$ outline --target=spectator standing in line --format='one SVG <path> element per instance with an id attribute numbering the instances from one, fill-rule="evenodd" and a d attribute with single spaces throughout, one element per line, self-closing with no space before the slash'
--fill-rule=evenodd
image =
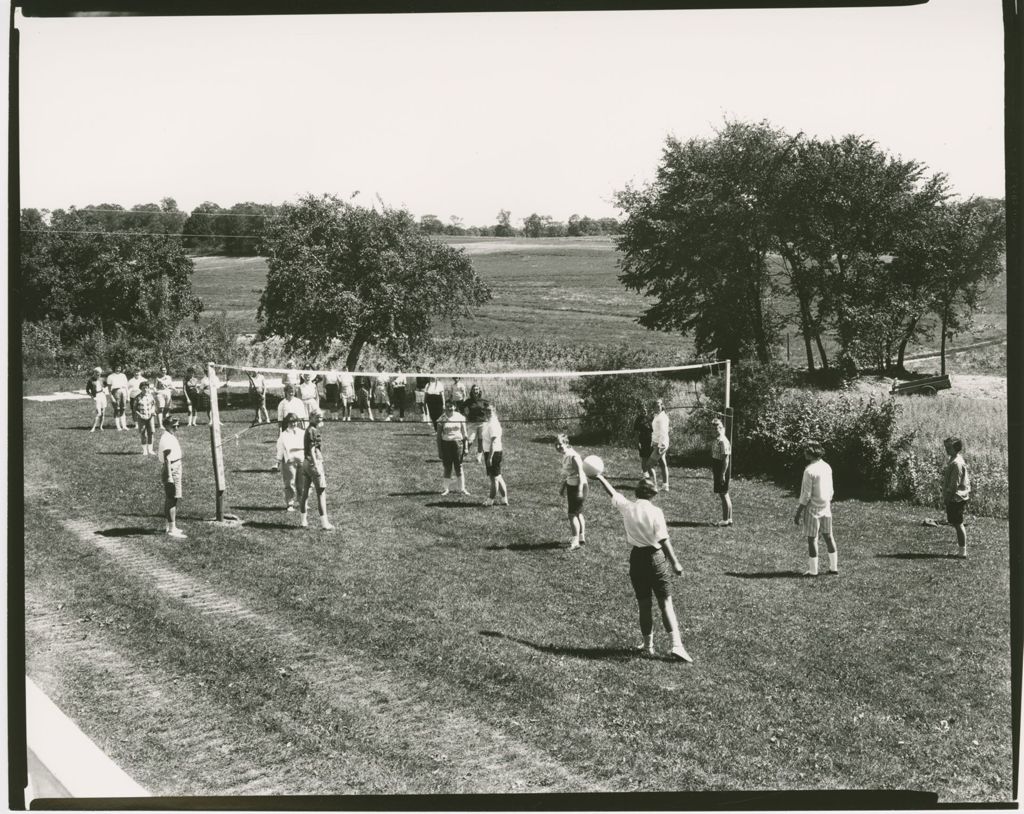
<path id="1" fill-rule="evenodd" d="M 967 559 L 967 538 L 965 524 L 965 512 L 971 491 L 971 486 L 968 468 L 962 455 L 963 443 L 959 437 L 952 436 L 945 439 L 943 443 L 948 459 L 944 470 L 943 485 L 943 499 L 948 523 L 954 528 L 958 550 L 957 556 L 962 559 Z"/>
<path id="2" fill-rule="evenodd" d="M 406 405 L 407 395 L 407 376 L 403 373 L 396 373 L 391 377 L 390 384 L 391 393 L 390 398 L 390 402 L 392 413 L 396 407 L 399 413 L 399 420 L 404 421 L 404 413 Z"/>
<path id="3" fill-rule="evenodd" d="M 269 414 L 266 401 L 267 393 L 267 385 L 265 377 L 261 371 L 257 371 L 255 374 L 247 372 L 255 413 L 251 428 L 266 423 L 270 423 Z"/>
<path id="4" fill-rule="evenodd" d="M 436 428 L 437 449 L 443 465 L 444 479 L 442 495 L 448 495 L 450 491 L 449 482 L 453 475 L 457 478 L 460 494 L 469 495 L 465 487 L 465 474 L 462 465 L 468 443 L 464 416 L 456 411 L 454 403 L 450 402 L 445 406 L 445 413 L 437 420 Z"/>
<path id="5" fill-rule="evenodd" d="M 669 563 L 676 576 L 681 575 L 682 569 L 671 544 L 663 511 L 652 502 L 659 492 L 655 483 L 649 476 L 642 477 L 635 488 L 636 501 L 631 501 L 615 490 L 603 475 L 597 474 L 597 478 L 622 516 L 627 540 L 630 546 L 629 576 L 638 604 L 640 630 L 643 640 L 638 649 L 644 655 L 653 656 L 655 652 L 651 595 L 657 599 L 664 628 L 671 638 L 671 654 L 674 659 L 690 663 L 692 659 L 683 645 L 671 594 Z"/>
<path id="6" fill-rule="evenodd" d="M 817 539 L 820 533 L 825 539 L 828 555 L 829 566 L 828 574 L 838 575 L 837 551 L 833 534 L 831 504 L 834 493 L 832 469 L 823 459 L 824 449 L 817 443 L 810 443 L 805 450 L 805 458 L 808 463 L 803 473 L 800 497 L 794 520 L 794 525 L 802 525 L 808 548 L 808 568 L 804 576 L 818 576 L 818 550 Z"/>
<path id="7" fill-rule="evenodd" d="M 326 371 L 324 375 L 324 382 L 326 413 L 327 420 L 332 420 L 337 421 L 340 417 L 340 395 L 339 372 L 333 368 Z"/>
<path id="8" fill-rule="evenodd" d="M 165 503 L 164 507 L 166 520 L 165 531 L 170 536 L 181 539 L 186 539 L 185 533 L 178 528 L 176 522 L 177 505 L 182 496 L 183 462 L 183 454 L 176 435 L 179 424 L 177 417 L 171 416 L 167 420 L 158 445 L 158 456 L 161 462 L 162 482 L 164 487 Z"/>
<path id="9" fill-rule="evenodd" d="M 653 478 L 653 473 L 651 465 L 653 453 L 653 434 L 651 413 L 645 404 L 641 402 L 638 406 L 638 412 L 633 424 L 633 429 L 637 439 L 637 447 L 640 461 L 641 477 L 649 473 Z"/>
<path id="10" fill-rule="evenodd" d="M 443 386 L 436 376 L 430 376 L 424 391 L 425 404 L 427 409 L 429 419 L 432 423 L 434 430 L 436 431 L 438 421 L 445 412 L 445 395 Z"/>
<path id="11" fill-rule="evenodd" d="M 346 368 L 340 372 L 338 377 L 340 398 L 342 413 L 342 420 L 350 422 L 351 418 L 352 405 L 356 398 L 355 381 L 352 372 Z"/>
<path id="12" fill-rule="evenodd" d="M 155 383 L 156 387 L 155 397 L 156 399 L 156 416 L 158 428 L 163 429 L 164 420 L 169 416 L 174 391 L 173 384 L 173 380 L 166 366 L 161 366 L 158 376 Z"/>
<path id="13" fill-rule="evenodd" d="M 650 469 L 661 475 L 661 491 L 669 491 L 669 479 L 667 461 L 667 452 L 669 448 L 669 418 L 661 399 L 655 399 L 652 406 L 652 438 L 653 454 Z"/>
<path id="14" fill-rule="evenodd" d="M 454 403 L 456 411 L 464 415 L 465 413 L 465 404 L 467 396 L 465 385 L 459 377 L 453 377 L 451 389 L 451 396 L 449 400 Z"/>
<path id="15" fill-rule="evenodd" d="M 329 522 L 326 501 L 326 489 L 327 485 L 322 450 L 322 433 L 320 428 L 322 417 L 321 410 L 317 409 L 309 415 L 309 425 L 304 432 L 304 456 L 297 480 L 299 496 L 300 527 L 308 528 L 307 510 L 309 493 L 311 485 L 316 489 L 318 510 L 321 529 L 327 531 L 334 530 L 334 526 Z"/>
<path id="16" fill-rule="evenodd" d="M 141 392 L 141 383 L 147 380 L 142 371 L 137 371 L 133 377 L 128 380 L 128 388 L 127 392 L 128 398 L 129 408 L 132 418 L 132 426 L 136 426 L 138 419 L 136 409 L 137 400 Z"/>
<path id="17" fill-rule="evenodd" d="M 430 380 L 430 377 L 421 375 L 421 367 L 417 365 L 416 370 L 417 374 L 415 378 L 415 402 L 421 417 L 421 421 L 425 423 L 430 420 L 426 404 L 425 394 L 425 390 Z"/>
<path id="18" fill-rule="evenodd" d="M 568 549 L 575 550 L 586 544 L 586 524 L 583 510 L 588 488 L 588 479 L 583 469 L 581 457 L 571 446 L 568 436 L 564 433 L 557 435 L 555 448 L 562 456 L 560 471 L 560 486 L 559 495 L 566 495 L 568 523 L 571 533 Z"/>
<path id="19" fill-rule="evenodd" d="M 183 389 L 188 415 L 188 419 L 187 426 L 197 426 L 197 412 L 200 406 L 201 401 L 200 380 L 195 374 L 194 368 L 188 368 L 183 379 Z"/>
<path id="20" fill-rule="evenodd" d="M 120 364 L 115 364 L 112 371 L 107 378 L 107 387 L 109 388 L 114 414 L 115 426 L 116 430 L 121 431 L 127 430 L 126 406 L 128 399 L 128 380 Z"/>
<path id="21" fill-rule="evenodd" d="M 306 416 L 312 415 L 314 409 L 319 412 L 319 391 L 316 383 L 310 373 L 302 373 L 300 377 L 300 383 L 298 389 L 298 395 L 304 404 Z"/>
<path id="22" fill-rule="evenodd" d="M 139 383 L 140 391 L 134 402 L 134 410 L 136 418 L 136 422 L 139 432 L 143 455 L 157 455 L 153 448 L 157 408 L 157 402 L 154 394 L 150 391 L 149 382 L 144 379 Z"/>
<path id="23" fill-rule="evenodd" d="M 485 505 L 509 505 L 507 487 L 502 474 L 503 446 L 503 431 L 494 407 L 484 401 L 485 420 L 481 428 L 479 437 L 484 449 L 484 459 L 486 472 L 490 480 L 489 498 L 485 501 Z"/>
<path id="24" fill-rule="evenodd" d="M 95 412 L 94 420 L 90 432 L 96 431 L 97 427 L 102 432 L 107 402 L 108 392 L 103 376 L 103 371 L 101 367 L 96 367 L 87 381 L 85 390 L 93 401 Z"/>
<path id="25" fill-rule="evenodd" d="M 363 375 L 355 376 L 357 405 L 360 412 L 360 418 L 364 420 L 375 421 L 372 405 L 372 382 L 369 376 Z"/>
<path id="26" fill-rule="evenodd" d="M 712 428 L 716 434 L 711 446 L 713 485 L 713 492 L 719 496 L 721 504 L 722 518 L 716 525 L 722 527 L 733 526 L 731 499 L 729 493 L 729 489 L 731 474 L 731 445 L 727 437 L 724 423 L 717 416 L 712 422 Z"/>
<path id="27" fill-rule="evenodd" d="M 383 421 L 390 421 L 392 418 L 392 410 L 388 390 L 390 378 L 383 370 L 382 366 L 378 364 L 377 369 L 378 373 L 374 379 L 372 394 L 372 405 L 377 411 L 377 415 L 382 417 Z"/>
<path id="28" fill-rule="evenodd" d="M 294 413 L 288 413 L 284 419 L 284 429 L 279 435 L 277 443 L 277 459 L 282 475 L 286 505 L 286 510 L 290 512 L 297 511 L 297 477 L 304 458 L 304 432 L 299 426 L 299 417 Z"/>

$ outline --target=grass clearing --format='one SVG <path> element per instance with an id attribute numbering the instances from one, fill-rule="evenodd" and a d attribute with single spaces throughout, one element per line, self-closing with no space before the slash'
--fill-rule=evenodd
<path id="1" fill-rule="evenodd" d="M 557 496 L 557 454 L 535 428 L 507 426 L 506 472 L 512 506 L 485 509 L 483 468 L 468 461 L 469 498 L 439 497 L 441 471 L 431 438 L 420 423 L 328 423 L 324 429 L 333 535 L 295 529 L 295 515 L 284 513 L 280 477 L 270 471 L 275 430 L 256 428 L 225 448 L 229 506 L 246 524 L 231 530 L 204 521 L 214 513 L 207 427 L 180 429 L 186 464 L 182 544 L 148 530 L 162 528 L 156 462 L 140 455 L 135 433 L 89 433 L 90 403 L 25 403 L 28 672 L 127 771 L 158 793 L 438 793 L 589 790 L 644 791 L 873 788 L 935 791 L 943 801 L 1007 801 L 1011 787 L 1008 534 L 1005 521 L 980 517 L 969 527 L 971 560 L 956 562 L 951 531 L 920 527 L 929 510 L 884 502 L 843 501 L 835 507 L 841 577 L 799 580 L 806 554 L 791 522 L 796 497 L 775 485 L 755 480 L 735 481 L 736 527 L 713 529 L 717 508 L 707 470 L 674 468 L 672 492 L 661 498 L 685 572 L 673 586 L 692 666 L 635 658 L 628 650 L 638 639 L 620 518 L 598 491 L 588 501 L 588 547 L 572 554 L 563 548 L 567 531 Z M 630 450 L 594 447 L 621 489 L 631 485 L 637 464 Z M 226 413 L 227 436 L 248 426 L 249 409 Z"/>

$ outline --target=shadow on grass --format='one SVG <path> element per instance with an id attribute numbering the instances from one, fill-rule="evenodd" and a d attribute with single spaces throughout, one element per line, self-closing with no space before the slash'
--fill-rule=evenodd
<path id="1" fill-rule="evenodd" d="M 725 575 L 745 579 L 783 579 L 794 578 L 803 579 L 803 573 L 799 571 L 788 570 L 784 571 L 745 572 L 725 572 Z"/>
<path id="2" fill-rule="evenodd" d="M 531 648 L 537 651 L 559 656 L 568 656 L 584 659 L 599 660 L 628 661 L 641 658 L 640 652 L 632 648 L 614 647 L 570 647 L 537 643 L 524 639 L 507 635 L 497 631 L 481 630 L 480 635 L 485 637 L 505 639 Z M 668 661 L 669 659 L 656 657 L 651 660 L 659 660 Z"/>
<path id="3" fill-rule="evenodd" d="M 423 490 L 419 491 L 397 492 L 388 493 L 388 496 L 392 497 L 405 496 L 429 496 L 439 494 L 435 491 L 427 490 Z"/>
<path id="4" fill-rule="evenodd" d="M 956 554 L 950 553 L 907 552 L 898 552 L 900 553 L 882 554 L 877 554 L 876 557 L 881 558 L 905 560 L 932 559 L 959 559 Z"/>
<path id="5" fill-rule="evenodd" d="M 160 530 L 148 527 L 118 527 L 102 530 L 96 530 L 96 534 L 104 537 L 115 538 L 163 534 Z"/>
<path id="6" fill-rule="evenodd" d="M 229 508 L 233 510 L 250 511 L 285 511 L 285 507 L 277 505 L 267 506 L 269 505 L 231 505 Z"/>
<path id="7" fill-rule="evenodd" d="M 231 469 L 232 473 L 249 474 L 261 474 L 277 472 L 269 467 L 268 467 L 262 468 L 247 468 Z"/>
<path id="8" fill-rule="evenodd" d="M 243 521 L 242 526 L 248 528 L 272 530 L 303 530 L 297 523 L 293 524 L 269 522 L 263 521 Z"/>
<path id="9" fill-rule="evenodd" d="M 478 502 L 465 502 L 457 500 L 443 500 L 423 504 L 428 507 L 447 508 L 459 508 L 463 509 L 470 508 L 481 508 L 481 504 Z"/>
<path id="10" fill-rule="evenodd" d="M 103 455 L 112 455 L 125 456 L 132 455 L 140 457 L 144 457 L 141 452 L 135 451 L 102 451 L 102 450 L 97 453 Z"/>
<path id="11" fill-rule="evenodd" d="M 564 543 L 556 541 L 549 541 L 538 543 L 514 543 L 506 545 L 491 545 L 486 547 L 487 550 L 494 551 L 501 551 L 505 550 L 512 551 L 540 551 L 556 549 L 565 547 Z"/>
<path id="12" fill-rule="evenodd" d="M 697 528 L 716 527 L 716 523 L 709 521 L 682 521 L 670 521 L 666 524 L 671 527 Z"/>

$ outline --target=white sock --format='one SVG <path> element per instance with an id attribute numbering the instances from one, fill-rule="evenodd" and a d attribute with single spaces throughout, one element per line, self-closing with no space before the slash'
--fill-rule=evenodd
<path id="1" fill-rule="evenodd" d="M 831 552 L 826 556 L 828 556 L 829 566 L 829 570 L 834 572 L 838 570 L 837 564 L 837 560 L 838 552 Z"/>
<path id="2" fill-rule="evenodd" d="M 818 557 L 808 557 L 808 573 L 814 575 L 818 574 Z"/>
<path id="3" fill-rule="evenodd" d="M 653 632 L 646 636 L 644 640 L 644 644 L 645 648 L 649 649 L 653 649 L 654 645 L 654 636 Z"/>

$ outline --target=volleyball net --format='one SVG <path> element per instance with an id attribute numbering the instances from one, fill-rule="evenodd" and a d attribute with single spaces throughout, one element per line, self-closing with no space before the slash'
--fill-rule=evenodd
<path id="1" fill-rule="evenodd" d="M 483 407 L 490 406 L 506 430 L 522 425 L 537 434 L 564 432 L 604 443 L 635 445 L 639 424 L 658 401 L 671 420 L 674 448 L 685 448 L 688 442 L 707 448 L 711 418 L 722 418 L 728 437 L 732 438 L 731 363 L 727 360 L 692 364 L 619 370 L 531 371 L 416 370 L 387 369 L 347 371 L 343 368 L 260 367 L 211 363 L 207 366 L 208 393 L 217 392 L 218 398 L 209 398 L 211 448 L 217 496 L 217 518 L 223 520 L 223 495 L 227 488 L 223 452 L 263 433 L 275 436 L 286 385 L 292 397 L 304 405 L 298 414 L 318 409 L 325 423 L 372 423 L 385 433 L 396 423 L 420 423 L 428 434 L 449 403 L 470 423 L 483 421 Z"/>

